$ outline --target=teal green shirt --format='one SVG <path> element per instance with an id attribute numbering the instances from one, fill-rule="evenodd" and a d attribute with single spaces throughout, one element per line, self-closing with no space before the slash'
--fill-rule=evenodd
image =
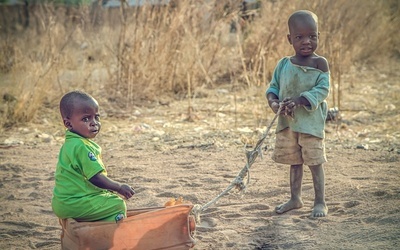
<path id="1" fill-rule="evenodd" d="M 52 204 L 53 210 L 58 217 L 63 218 L 79 217 L 85 208 L 89 206 L 94 208 L 102 206 L 104 204 L 92 204 L 98 201 L 92 197 L 99 196 L 110 196 L 111 192 L 97 187 L 88 180 L 101 171 L 106 175 L 107 173 L 101 158 L 101 147 L 91 140 L 69 131 L 66 131 L 65 142 L 61 148 L 55 174 L 55 186 L 53 192 Z"/>
<path id="2" fill-rule="evenodd" d="M 286 97 L 296 98 L 301 96 L 307 99 L 311 105 L 306 107 L 302 106 L 297 108 L 294 113 L 294 119 L 289 117 L 280 115 L 278 119 L 278 124 L 276 130 L 277 133 L 288 127 L 293 131 L 313 135 L 317 137 L 324 138 L 324 134 L 325 122 L 327 114 L 327 107 L 326 98 L 328 97 L 330 85 L 330 77 L 329 72 L 322 72 L 321 70 L 310 67 L 296 65 L 291 62 L 289 57 L 283 57 L 278 63 L 274 71 L 272 79 L 266 93 L 273 93 L 278 96 L 281 102 Z"/>

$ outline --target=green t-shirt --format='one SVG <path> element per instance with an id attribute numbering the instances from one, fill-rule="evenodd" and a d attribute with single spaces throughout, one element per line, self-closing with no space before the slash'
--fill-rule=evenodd
<path id="1" fill-rule="evenodd" d="M 105 176 L 107 173 L 101 158 L 101 147 L 91 140 L 69 131 L 66 131 L 65 142 L 61 148 L 55 174 L 55 186 L 53 192 L 52 204 L 53 210 L 58 217 L 63 218 L 70 218 L 79 217 L 86 213 L 85 208 L 96 209 L 104 204 L 93 204 L 99 203 L 99 199 L 93 199 L 93 197 L 102 196 L 106 197 L 113 194 L 109 191 L 97 187 L 88 180 L 101 171 Z"/>
<path id="2" fill-rule="evenodd" d="M 287 97 L 291 97 L 295 98 L 301 96 L 305 98 L 310 102 L 311 106 L 297 108 L 294 113 L 294 119 L 286 116 L 279 115 L 276 131 L 277 133 L 288 127 L 293 131 L 313 135 L 317 137 L 324 138 L 325 121 L 327 114 L 327 106 L 326 99 L 329 93 L 329 85 L 330 79 L 329 72 L 322 72 L 321 70 L 310 67 L 296 65 L 291 62 L 289 57 L 284 57 L 279 62 L 275 69 L 270 85 L 266 93 L 273 93 L 278 96 L 280 101 Z"/>

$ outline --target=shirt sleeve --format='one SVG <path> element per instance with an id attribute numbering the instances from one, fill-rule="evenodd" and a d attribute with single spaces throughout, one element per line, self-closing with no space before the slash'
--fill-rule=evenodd
<path id="1" fill-rule="evenodd" d="M 312 111 L 316 110 L 321 103 L 325 101 L 325 100 L 328 96 L 329 92 L 330 80 L 330 76 L 329 72 L 322 72 L 319 76 L 314 87 L 310 90 L 302 93 L 299 95 L 305 98 L 309 101 L 311 106 L 305 107 L 307 111 Z"/>
<path id="2" fill-rule="evenodd" d="M 274 71 L 269 87 L 266 92 L 266 96 L 268 93 L 272 93 L 279 97 L 280 85 L 280 73 L 284 64 L 287 60 L 287 58 L 284 58 L 280 60 L 274 70 Z"/>
<path id="3" fill-rule="evenodd" d="M 88 145 L 84 144 L 80 144 L 77 149 L 76 154 L 77 152 L 76 158 L 78 162 L 77 164 L 80 166 L 83 176 L 89 180 L 90 179 L 95 175 L 100 172 L 103 172 L 105 169 L 100 158 L 100 155 L 93 149 Z"/>

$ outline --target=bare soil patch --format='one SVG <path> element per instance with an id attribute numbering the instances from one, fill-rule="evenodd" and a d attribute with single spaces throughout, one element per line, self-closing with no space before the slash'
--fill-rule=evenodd
<path id="1" fill-rule="evenodd" d="M 270 134 L 265 143 L 264 157 L 255 162 L 250 173 L 250 180 L 245 193 L 232 192 L 202 214 L 202 223 L 197 225 L 195 249 L 400 249 L 400 191 L 399 184 L 400 134 L 399 130 L 400 112 L 398 75 L 373 75 L 355 88 L 349 87 L 342 92 L 343 117 L 342 121 L 327 124 L 326 195 L 330 212 L 326 218 L 316 219 L 309 218 L 314 194 L 310 172 L 306 167 L 303 184 L 304 208 L 281 215 L 275 214 L 274 207 L 289 198 L 288 167 L 273 162 L 270 158 L 274 143 L 274 133 Z M 120 112 L 100 97 L 99 102 L 104 109 L 103 130 L 96 140 L 103 148 L 103 159 L 112 178 L 132 184 L 138 193 L 126 204 L 131 208 L 136 208 L 162 205 L 172 197 L 181 197 L 195 204 L 205 204 L 226 188 L 245 164 L 245 149 L 251 149 L 273 117 L 263 101 L 264 87 L 236 90 L 229 86 L 222 86 L 213 90 L 205 90 L 192 100 L 192 122 L 188 121 L 188 101 L 167 100 L 135 107 L 128 112 Z M 33 123 L 3 131 L 0 137 L 0 249 L 60 249 L 60 227 L 50 205 L 57 154 L 63 140 L 63 129 L 58 118 L 57 107 L 46 107 Z"/>

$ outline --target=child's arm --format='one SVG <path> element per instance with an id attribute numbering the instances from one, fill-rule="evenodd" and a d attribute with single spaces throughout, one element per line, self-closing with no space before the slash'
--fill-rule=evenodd
<path id="1" fill-rule="evenodd" d="M 122 184 L 112 180 L 100 172 L 95 175 L 89 180 L 92 184 L 100 188 L 109 190 L 114 191 L 122 195 L 127 199 L 131 198 L 135 193 L 135 192 L 132 187 L 126 184 Z"/>
<path id="2" fill-rule="evenodd" d="M 305 97 L 301 96 L 300 97 L 294 98 L 288 97 L 283 100 L 283 105 L 290 111 L 294 111 L 295 108 L 301 106 L 308 106 L 312 105 L 310 103 Z"/>

